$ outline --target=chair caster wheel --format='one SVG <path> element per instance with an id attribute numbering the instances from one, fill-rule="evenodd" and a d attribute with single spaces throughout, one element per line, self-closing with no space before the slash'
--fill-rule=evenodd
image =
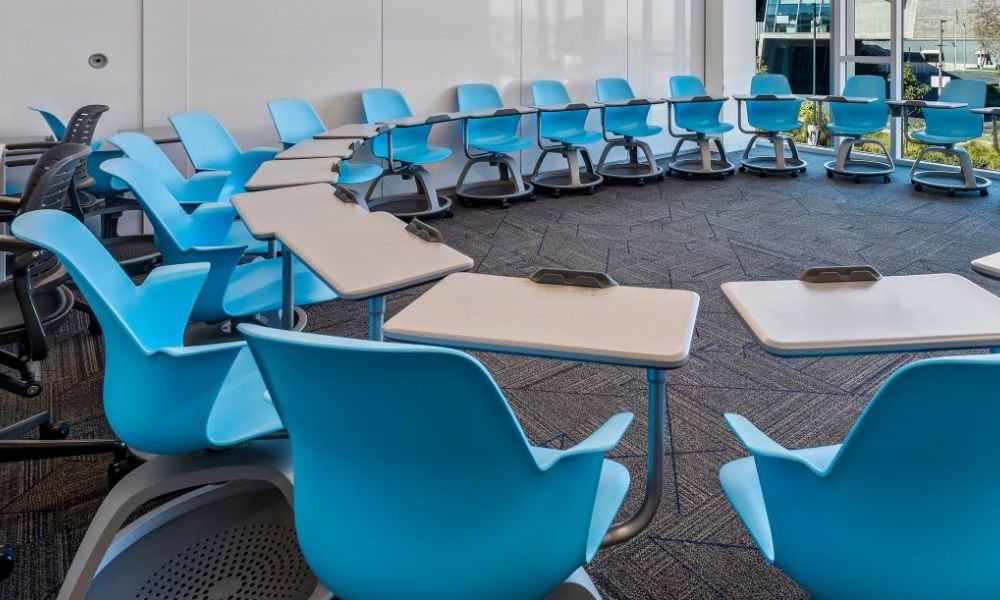
<path id="1" fill-rule="evenodd" d="M 741 173 L 745 173 L 746 171 L 746 167 L 744 166 L 740 166 L 739 168 L 739 172 Z"/>
<path id="2" fill-rule="evenodd" d="M 687 173 L 686 175 L 685 173 L 685 179 L 689 181 L 693 180 L 694 178 L 692 174 L 691 173 Z"/>
<path id="3" fill-rule="evenodd" d="M 793 179 L 798 177 L 798 173 L 796 172 L 792 172 L 791 174 L 790 172 L 790 177 L 793 178 Z"/>
<path id="4" fill-rule="evenodd" d="M 758 176 L 763 179 L 764 178 L 766 178 L 766 172 L 762 171 L 760 172 L 759 172 Z"/>
<path id="5" fill-rule="evenodd" d="M 883 182 L 885 183 L 889 183 L 891 182 L 891 178 L 888 176 L 884 176 L 883 178 Z"/>
<path id="6" fill-rule="evenodd" d="M 645 183 L 645 179 L 638 179 L 637 182 L 637 187 L 644 187 L 646 182 Z"/>
<path id="7" fill-rule="evenodd" d="M 805 174 L 807 172 L 807 168 L 804 167 L 799 170 L 800 173 Z"/>
<path id="8" fill-rule="evenodd" d="M 658 182 L 662 182 L 666 180 L 666 175 L 665 173 L 661 173 L 657 176 L 657 180 Z"/>
<path id="9" fill-rule="evenodd" d="M 988 196 L 989 193 L 987 189 L 982 189 L 979 191 L 980 195 L 980 196 L 984 197 Z"/>
<path id="10" fill-rule="evenodd" d="M 861 180 L 860 176 L 855 175 L 853 178 L 853 182 L 856 184 L 858 184 L 862 181 Z"/>
<path id="11" fill-rule="evenodd" d="M 955 190 L 948 190 L 947 192 L 947 196 L 950 198 L 952 198 L 956 197 L 956 193 Z"/>
<path id="12" fill-rule="evenodd" d="M 500 201 L 499 207 L 502 209 L 508 209 L 510 208 L 510 204 L 508 200 L 506 199 L 505 199 Z"/>
<path id="13" fill-rule="evenodd" d="M 452 218 L 454 217 L 454 213 L 450 210 L 446 210 L 442 215 L 444 218 Z"/>
<path id="14" fill-rule="evenodd" d="M 471 201 L 462 199 L 464 200 L 461 201 L 462 206 L 466 208 L 470 208 L 474 205 Z"/>
<path id="15" fill-rule="evenodd" d="M 89 318 L 88 331 L 92 336 L 101 336 L 103 332 L 99 323 L 96 318 L 92 317 Z"/>
<path id="16" fill-rule="evenodd" d="M 557 189 L 550 191 L 551 197 L 555 198 L 559 198 L 561 196 L 561 192 Z"/>
<path id="17" fill-rule="evenodd" d="M 16 555 L 13 545 L 8 544 L 0 544 L 0 581 L 7 579 L 13 571 L 15 565 Z"/>
<path id="18" fill-rule="evenodd" d="M 595 195 L 596 193 L 596 186 L 591 186 L 586 190 L 587 195 Z"/>
<path id="19" fill-rule="evenodd" d="M 536 194 L 532 193 L 527 197 L 528 202 L 529 201 L 536 201 L 537 199 L 537 198 Z"/>
<path id="20" fill-rule="evenodd" d="M 915 191 L 923 191 L 923 186 L 919 184 L 916 184 L 914 187 Z"/>
<path id="21" fill-rule="evenodd" d="M 826 174 L 827 178 L 828 178 L 832 179 L 834 176 L 832 172 L 831 171 L 827 171 Z"/>
<path id="22" fill-rule="evenodd" d="M 126 449 L 122 458 L 117 458 L 108 466 L 108 477 L 109 487 L 113 487 L 143 462 Z"/>
<path id="23" fill-rule="evenodd" d="M 68 423 L 64 422 L 50 422 L 39 425 L 39 438 L 45 440 L 64 440 L 68 438 L 70 431 L 70 427 Z"/>

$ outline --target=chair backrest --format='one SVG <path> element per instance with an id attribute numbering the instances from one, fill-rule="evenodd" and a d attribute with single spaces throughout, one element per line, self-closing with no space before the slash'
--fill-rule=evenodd
<path id="1" fill-rule="evenodd" d="M 49 149 L 38 158 L 26 180 L 19 209 L 19 214 L 32 210 L 51 209 L 61 210 L 66 206 L 69 193 L 79 167 L 91 153 L 90 147 L 83 144 L 63 143 Z"/>
<path id="2" fill-rule="evenodd" d="M 574 131 L 583 131 L 590 111 L 582 110 L 578 111 L 543 113 L 541 117 L 541 137 L 548 137 L 548 133 L 555 135 L 559 132 Z M 563 82 L 552 80 L 538 80 L 531 83 L 533 103 L 537 105 L 565 104 L 572 101 Z"/>
<path id="3" fill-rule="evenodd" d="M 134 132 L 123 132 L 109 137 L 108 141 L 122 150 L 127 157 L 141 163 L 147 170 L 161 181 L 175 196 L 180 194 L 184 188 L 186 181 L 174 164 L 155 141 L 142 133 Z"/>
<path id="4" fill-rule="evenodd" d="M 241 149 L 221 122 L 208 112 L 189 112 L 170 115 L 169 120 L 175 129 L 192 164 L 196 170 L 213 170 L 234 171 L 242 155 Z"/>
<path id="5" fill-rule="evenodd" d="M 188 452 L 208 448 L 206 424 L 226 377 L 244 344 L 238 343 L 183 348 L 183 335 L 191 309 L 209 267 L 203 264 L 176 265 L 154 269 L 142 285 L 135 285 L 95 236 L 80 222 L 64 212 L 44 210 L 22 215 L 13 222 L 12 230 L 16 236 L 49 250 L 61 260 L 99 321 L 104 335 L 106 358 L 104 385 L 104 409 L 113 432 L 131 447 L 142 451 L 159 453 Z"/>
<path id="6" fill-rule="evenodd" d="M 824 478 L 802 465 L 759 456 L 755 458 L 774 542 L 775 561 L 808 590 L 825 592 L 828 597 L 977 598 L 1000 596 L 1000 582 L 996 577 L 1000 523 L 996 516 L 1000 500 L 1000 454 L 996 450 L 996 423 L 1000 421 L 1000 355 L 940 358 L 915 362 L 897 371 L 880 389 L 850 432 Z"/>
<path id="7" fill-rule="evenodd" d="M 968 107 L 960 109 L 923 109 L 927 134 L 970 139 L 979 138 L 983 132 L 983 117 L 969 111 L 974 108 L 984 108 L 986 99 L 987 88 L 985 81 L 952 79 L 946 86 L 938 99 L 944 102 L 966 103 Z"/>
<path id="8" fill-rule="evenodd" d="M 719 116 L 723 107 L 724 102 L 699 102 L 687 104 L 679 104 L 674 107 L 674 119 L 679 127 L 687 129 L 695 129 L 700 125 L 715 123 L 719 123 Z M 690 75 L 680 75 L 669 78 L 671 97 L 687 97 L 708 95 L 705 86 L 698 77 Z"/>
<path id="9" fill-rule="evenodd" d="M 295 474 L 295 518 L 302 552 L 318 578 L 345 598 L 410 598 L 417 600 L 444 598 L 542 598 L 577 566 L 582 565 L 597 482 L 576 472 L 540 471 L 516 420 L 499 389 L 482 366 L 468 354 L 442 348 L 355 340 L 244 325 L 240 327 L 260 368 L 272 398 L 291 439 Z"/>
<path id="10" fill-rule="evenodd" d="M 606 109 L 606 125 L 608 129 L 613 131 L 626 127 L 646 124 L 651 107 L 650 105 L 610 108 Z M 607 102 L 607 101 L 626 100 L 635 98 L 635 94 L 627 80 L 620 78 L 604 78 L 596 80 L 597 100 Z"/>
<path id="11" fill-rule="evenodd" d="M 465 112 L 498 108 L 503 107 L 503 101 L 498 91 L 492 84 L 484 83 L 460 84 L 457 89 L 458 110 Z M 468 125 L 469 144 L 475 146 L 476 140 L 495 138 L 503 138 L 517 136 L 520 119 L 519 115 L 493 118 L 479 119 L 470 119 Z"/>
<path id="12" fill-rule="evenodd" d="M 849 97 L 877 98 L 875 102 L 868 104 L 829 103 L 834 124 L 866 129 L 871 132 L 877 132 L 885 128 L 889 114 L 889 108 L 887 102 L 887 86 L 886 81 L 883 77 L 876 75 L 859 75 L 848 78 L 843 89 L 843 95 Z"/>
<path id="13" fill-rule="evenodd" d="M 66 126 L 60 118 L 49 110 L 37 106 L 33 106 L 28 109 L 40 114 L 45 121 L 56 140 L 62 140 L 65 134 Z"/>
<path id="14" fill-rule="evenodd" d="M 281 142 L 286 148 L 298 142 L 309 139 L 326 130 L 324 123 L 311 104 L 304 99 L 294 98 L 271 99 L 267 103 L 270 114 Z"/>
<path id="15" fill-rule="evenodd" d="M 386 88 L 374 88 L 362 91 L 362 101 L 367 123 L 374 124 L 382 121 L 398 119 L 413 116 L 405 99 L 398 90 Z M 418 148 L 427 148 L 431 125 L 416 127 L 410 127 L 393 131 L 392 138 L 394 149 Z M 373 139 L 372 154 L 385 159 L 388 155 L 388 136 L 384 134 Z"/>
<path id="16" fill-rule="evenodd" d="M 770 130 L 775 127 L 798 120 L 801 101 L 797 100 L 783 101 L 753 101 L 747 102 L 747 115 L 750 126 L 757 129 Z M 765 94 L 784 95 L 792 93 L 791 87 L 786 76 L 781 74 L 758 74 L 751 80 L 750 94 Z"/>

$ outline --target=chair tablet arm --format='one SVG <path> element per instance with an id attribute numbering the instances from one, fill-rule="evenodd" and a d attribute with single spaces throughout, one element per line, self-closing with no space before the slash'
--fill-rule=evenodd
<path id="1" fill-rule="evenodd" d="M 747 419 L 739 415 L 728 413 L 723 416 L 736 436 L 747 450 L 756 457 L 763 457 L 781 459 L 799 463 L 807 467 L 817 475 L 824 476 L 830 468 L 822 469 L 800 455 L 786 449 L 763 433 Z"/>
<path id="2" fill-rule="evenodd" d="M 991 120 L 995 121 L 1000 118 L 1000 107 L 988 107 L 982 108 L 971 109 L 970 112 L 982 115 L 987 118 Z"/>
<path id="3" fill-rule="evenodd" d="M 515 106 L 513 107 L 501 107 L 493 109 L 487 109 L 472 111 L 464 114 L 466 119 L 474 120 L 478 119 L 511 116 L 521 116 L 531 114 L 538 112 L 537 108 L 526 106 Z"/>
<path id="4" fill-rule="evenodd" d="M 562 460 L 575 456 L 593 454 L 605 454 L 616 447 L 632 422 L 634 417 L 632 413 L 620 413 L 607 420 L 601 427 L 580 443 L 556 455 L 549 460 L 538 465 L 541 471 L 547 471 Z"/>
<path id="5" fill-rule="evenodd" d="M 965 108 L 969 105 L 965 103 L 946 102 L 919 100 L 890 100 L 886 103 L 892 107 L 924 108 L 941 109 L 958 109 Z"/>
<path id="6" fill-rule="evenodd" d="M 644 97 L 642 98 L 633 98 L 621 100 L 609 101 L 602 101 L 603 106 L 607 108 L 625 107 L 634 106 L 641 106 L 666 103 L 668 101 L 664 98 Z"/>
<path id="7" fill-rule="evenodd" d="M 460 112 L 453 112 L 451 113 L 440 113 L 428 115 L 413 116 L 394 120 L 381 121 L 380 124 L 384 124 L 399 128 L 417 127 L 465 119 L 466 113 Z"/>
<path id="8" fill-rule="evenodd" d="M 681 104 L 707 102 L 724 102 L 729 100 L 729 96 L 700 95 L 702 96 L 675 97 L 673 98 L 665 98 L 665 102 L 672 104 Z"/>
<path id="9" fill-rule="evenodd" d="M 853 97 L 834 95 L 810 95 L 805 97 L 807 101 L 819 103 L 837 103 L 860 104 L 868 104 L 876 102 L 877 98 L 867 97 Z"/>
<path id="10" fill-rule="evenodd" d="M 604 106 L 601 102 L 571 102 L 570 103 L 543 105 L 537 105 L 532 107 L 541 113 L 548 112 L 560 112 L 586 110 L 598 109 Z"/>
<path id="11" fill-rule="evenodd" d="M 742 94 L 740 95 L 734 95 L 733 99 L 739 102 L 754 101 L 796 101 L 803 102 L 804 98 L 791 94 Z"/>
<path id="12" fill-rule="evenodd" d="M 354 139 L 369 140 L 385 133 L 394 127 L 390 125 L 382 123 L 380 124 L 347 124 L 331 129 L 319 134 L 315 135 L 313 139 Z"/>

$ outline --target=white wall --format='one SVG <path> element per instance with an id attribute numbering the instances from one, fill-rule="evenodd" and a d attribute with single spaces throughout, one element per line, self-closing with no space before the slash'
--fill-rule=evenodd
<path id="1" fill-rule="evenodd" d="M 13 86 L 5 83 L 0 118 L 0 137 L 42 131 L 41 119 L 26 114 L 22 107 L 43 100 L 66 115 L 83 102 L 103 101 L 113 106 L 101 134 L 125 126 L 162 125 L 171 112 L 206 109 L 218 115 L 244 146 L 276 143 L 265 103 L 268 98 L 297 95 L 313 102 L 330 126 L 362 119 L 359 91 L 368 87 L 400 88 L 416 113 L 455 109 L 454 87 L 463 82 L 484 81 L 497 85 L 508 103 L 529 103 L 532 79 L 563 79 L 576 99 L 593 99 L 595 78 L 628 77 L 638 95 L 667 96 L 667 77 L 679 73 L 705 74 L 705 3 L 701 0 L 91 0 L 86 3 L 61 0 L 0 0 L 0 43 L 6 57 L 20 54 Z M 440 187 L 451 185 L 462 163 L 458 125 L 436 126 L 432 141 L 452 146 L 457 155 L 435 169 Z M 31 41 L 39 27 L 48 27 L 63 20 L 52 16 L 78 4 L 79 21 L 67 24 L 59 57 Z M 110 47 L 111 66 L 100 72 L 86 67 L 86 55 Z M 673 147 L 665 133 L 653 141 L 654 150 L 664 153 Z M 524 151 L 523 170 L 532 168 L 537 150 Z M 661 106 L 651 113 L 654 120 L 665 125 L 666 112 Z M 34 84 L 44 70 L 56 74 L 43 85 Z M 533 135 L 534 120 L 525 118 L 523 133 Z M 71 79 L 63 60 L 70 55 L 73 70 Z M 81 23 L 86 35 L 69 35 Z M 600 128 L 597 113 L 591 115 L 592 128 Z M 16 52 L 29 46 L 34 52 Z"/>

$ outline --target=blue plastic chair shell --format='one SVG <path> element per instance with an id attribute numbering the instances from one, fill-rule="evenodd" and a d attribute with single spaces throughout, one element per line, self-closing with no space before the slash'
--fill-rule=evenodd
<path id="1" fill-rule="evenodd" d="M 798 120 L 802 99 L 788 100 L 748 101 L 746 107 L 749 126 L 758 130 L 769 132 L 786 132 L 798 130 L 802 125 Z M 792 94 L 792 89 L 786 76 L 779 74 L 760 74 L 753 78 L 751 84 L 751 94 L 764 94 L 783 95 Z"/>
<path id="2" fill-rule="evenodd" d="M 428 140 L 432 125 L 396 129 L 392 132 L 393 160 L 408 164 L 428 164 L 442 161 L 451 155 L 450 148 L 430 146 Z M 362 91 L 362 101 L 367 123 L 374 124 L 385 121 L 409 117 L 412 113 L 406 101 L 398 90 L 385 88 L 375 88 Z M 376 157 L 388 159 L 388 134 L 374 138 L 372 152 Z"/>
<path id="3" fill-rule="evenodd" d="M 305 100 L 297 98 L 270 99 L 267 104 L 274 124 L 284 148 L 288 148 L 301 141 L 311 139 L 326 130 L 326 126 L 312 105 Z M 354 163 L 342 160 L 339 166 L 339 183 L 343 185 L 369 182 L 383 173 L 379 166 L 368 163 Z"/>
<path id="4" fill-rule="evenodd" d="M 593 556 L 621 504 L 629 483 L 627 469 L 603 456 L 616 446 L 632 419 L 630 413 L 615 416 L 583 443 L 564 451 L 530 447 L 500 390 L 480 363 L 467 354 L 444 348 L 363 341 L 240 325 L 291 438 L 295 483 L 294 514 L 299 541 L 305 558 L 319 580 L 340 597 L 361 600 L 401 599 L 422 600 L 504 600 L 543 598 Z"/>
<path id="5" fill-rule="evenodd" d="M 831 133 L 852 136 L 861 136 L 885 130 L 889 112 L 887 100 L 886 80 L 878 75 L 861 75 L 848 78 L 843 89 L 843 95 L 850 97 L 877 98 L 875 102 L 867 104 L 830 103 L 831 119 L 828 129 Z"/>
<path id="6" fill-rule="evenodd" d="M 517 151 L 528 147 L 533 143 L 530 139 L 519 136 L 518 130 L 521 118 L 520 116 L 499 117 L 468 120 L 468 142 L 470 146 L 489 152 L 506 153 Z M 499 108 L 503 106 L 502 98 L 494 86 L 487 83 L 460 84 L 457 89 L 458 109 L 464 112 Z"/>
<path id="7" fill-rule="evenodd" d="M 984 355 L 929 359 L 913 363 L 896 371 L 877 393 L 841 445 L 787 451 L 738 415 L 726 415 L 729 425 L 753 456 L 726 464 L 720 473 L 721 486 L 766 559 L 779 566 L 817 600 L 847 598 L 898 598 L 919 599 L 1000 597 L 996 566 L 1000 556 L 996 512 L 1000 502 L 1000 479 L 991 475 L 1000 471 L 1000 455 L 996 451 L 996 424 L 1000 419 L 1000 356 Z"/>
<path id="8" fill-rule="evenodd" d="M 160 267 L 152 271 L 141 285 L 136 286 L 91 232 L 74 217 L 61 211 L 43 210 L 26 213 L 15 220 L 11 228 L 16 236 L 53 252 L 63 264 L 95 313 L 103 331 L 106 356 L 104 387 L 104 407 L 111 429 L 134 450 L 159 454 L 176 454 L 230 446 L 281 429 L 281 424 L 244 342 L 183 347 L 183 337 L 190 313 L 210 268 L 205 263 Z"/>
<path id="9" fill-rule="evenodd" d="M 715 135 L 724 133 L 734 129 L 733 125 L 721 122 L 720 117 L 724 102 L 702 102 L 686 104 L 679 104 L 674 107 L 674 120 L 678 126 L 689 131 L 709 135 Z M 669 78 L 669 86 L 672 97 L 688 97 L 708 95 L 705 87 L 698 77 L 689 75 L 680 75 Z"/>
<path id="10" fill-rule="evenodd" d="M 577 111 L 550 112 L 541 114 L 541 137 L 569 145 L 583 145 L 599 141 L 602 137 L 600 133 L 586 129 L 586 123 L 589 113 L 586 109 Z M 570 103 L 571 99 L 563 83 L 559 81 L 549 80 L 538 80 L 531 84 L 533 103 L 538 106 Z"/>
<path id="11" fill-rule="evenodd" d="M 191 163 L 197 171 L 227 171 L 231 173 L 233 180 L 239 182 L 240 190 L 262 163 L 273 159 L 280 149 L 267 147 L 259 147 L 243 152 L 225 127 L 211 114 L 204 112 L 189 112 L 170 115 L 169 120 L 175 129 Z"/>
<path id="12" fill-rule="evenodd" d="M 648 115 L 651 109 L 651 105 L 642 105 L 626 107 L 615 107 L 606 109 L 606 126 L 609 131 L 617 135 L 636 138 L 653 136 L 662 132 L 662 127 L 648 125 Z M 603 78 L 596 81 L 597 101 L 606 102 L 631 99 L 636 97 L 628 81 L 620 78 Z"/>
<path id="13" fill-rule="evenodd" d="M 923 114 L 926 126 L 925 130 L 912 133 L 912 137 L 924 143 L 936 145 L 951 145 L 968 141 L 983 136 L 983 116 L 969 112 L 974 108 L 981 108 L 985 106 L 987 88 L 984 81 L 954 79 L 947 84 L 939 98 L 943 102 L 966 103 L 968 107 L 960 109 L 924 109 Z"/>
<path id="14" fill-rule="evenodd" d="M 66 131 L 66 125 L 63 120 L 49 110 L 37 106 L 33 106 L 28 109 L 34 111 L 40 114 L 49 128 L 55 140 L 62 140 Z M 91 142 L 91 150 L 97 151 L 103 143 L 99 138 L 94 138 Z"/>

